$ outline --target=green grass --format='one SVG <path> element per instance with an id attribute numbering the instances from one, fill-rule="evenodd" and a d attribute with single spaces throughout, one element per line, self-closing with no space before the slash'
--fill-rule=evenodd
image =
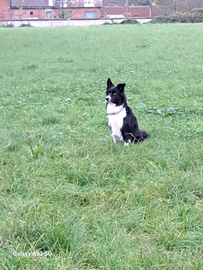
<path id="1" fill-rule="evenodd" d="M 203 48 L 203 29 L 201 24 L 149 25 L 121 25 L 86 27 L 30 28 L 0 28 L 0 35 L 0 175 L 0 269 L 102 269 L 106 270 L 137 269 L 203 269 L 203 126 L 202 122 L 203 110 Z M 140 128 L 145 130 L 152 136 L 146 142 L 124 148 L 122 143 L 114 144 L 107 124 L 105 101 L 106 80 L 109 76 L 114 83 L 125 82 L 128 102 L 138 119 Z M 12 252 L 37 252 L 42 251 L 43 256 L 30 257 L 14 256 Z M 47 251 L 52 252 L 52 256 L 44 256 Z"/>

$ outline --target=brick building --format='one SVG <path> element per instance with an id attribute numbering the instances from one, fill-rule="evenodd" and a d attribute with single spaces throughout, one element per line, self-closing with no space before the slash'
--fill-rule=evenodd
<path id="1" fill-rule="evenodd" d="M 165 7 L 161 6 L 153 6 L 149 5 L 141 6 L 135 6 L 138 0 L 128 0 L 128 6 L 126 6 L 126 0 L 0 0 L 0 20 L 19 19 L 70 19 L 68 18 L 77 19 L 89 19 L 107 17 L 111 17 L 111 18 L 120 16 L 139 17 L 151 17 L 165 14 L 167 11 Z M 183 6 L 181 11 L 188 11 L 189 10 L 187 6 Z M 150 1 L 146 1 L 146 3 L 151 3 Z"/>
<path id="2" fill-rule="evenodd" d="M 0 20 L 3 20 L 10 19 L 10 13 L 9 15 L 10 7 L 10 1 L 8 0 L 0 0 L 1 4 L 0 2 Z"/>
<path id="3" fill-rule="evenodd" d="M 151 6 L 130 6 L 126 10 L 125 3 L 126 0 L 123 0 L 122 6 L 117 6 L 117 0 L 64 0 L 0 0 L 2 4 L 0 6 L 0 20 L 19 19 L 69 19 L 67 18 L 77 19 L 109 17 L 125 16 L 127 12 L 128 16 L 136 17 L 150 17 L 153 12 Z"/>

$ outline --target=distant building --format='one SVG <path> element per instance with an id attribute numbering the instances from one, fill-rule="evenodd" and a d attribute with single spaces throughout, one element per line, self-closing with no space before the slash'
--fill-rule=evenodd
<path id="1" fill-rule="evenodd" d="M 0 20 L 29 19 L 71 19 L 89 19 L 107 17 L 111 18 L 126 17 L 144 17 L 146 18 L 165 14 L 167 9 L 163 6 L 157 6 L 151 5 L 151 0 L 142 0 L 143 5 L 137 5 L 141 2 L 137 0 L 0 0 Z M 189 11 L 185 4 L 181 11 Z"/>

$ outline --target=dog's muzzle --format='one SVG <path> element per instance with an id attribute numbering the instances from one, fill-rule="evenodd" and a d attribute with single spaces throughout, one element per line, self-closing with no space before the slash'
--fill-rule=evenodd
<path id="1" fill-rule="evenodd" d="M 106 102 L 109 103 L 111 100 L 111 98 L 109 94 L 106 98 Z"/>

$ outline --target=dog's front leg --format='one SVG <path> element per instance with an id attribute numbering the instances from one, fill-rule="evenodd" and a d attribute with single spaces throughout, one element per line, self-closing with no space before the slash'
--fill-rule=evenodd
<path id="1" fill-rule="evenodd" d="M 131 142 L 130 138 L 128 134 L 126 134 L 122 131 L 123 140 L 124 144 L 124 146 L 129 146 L 129 142 Z"/>
<path id="2" fill-rule="evenodd" d="M 117 139 L 116 141 L 116 138 L 113 136 L 112 135 L 114 143 L 116 143 Z"/>

